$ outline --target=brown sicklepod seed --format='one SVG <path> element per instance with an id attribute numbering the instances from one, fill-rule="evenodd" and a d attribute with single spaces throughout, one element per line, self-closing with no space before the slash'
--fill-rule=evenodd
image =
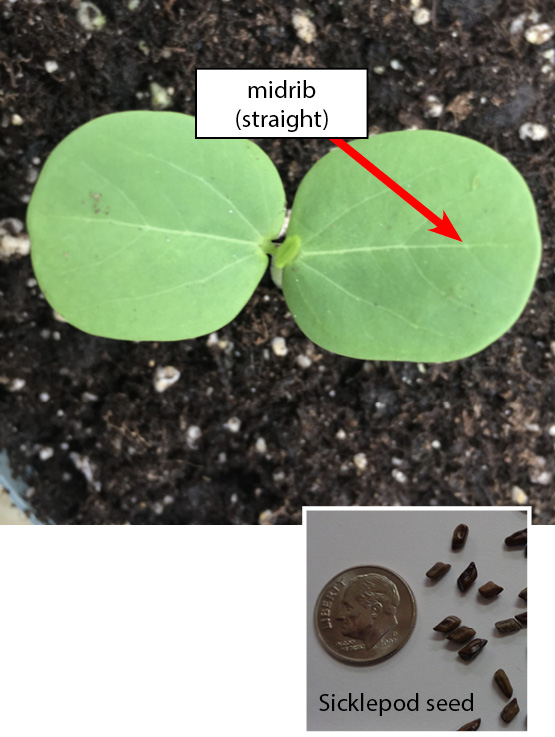
<path id="1" fill-rule="evenodd" d="M 505 544 L 510 547 L 524 545 L 527 543 L 527 528 L 523 528 L 525 529 L 520 530 L 505 538 Z"/>
<path id="2" fill-rule="evenodd" d="M 484 648 L 488 641 L 485 639 L 478 638 L 473 640 L 467 644 L 460 650 L 457 652 L 460 658 L 465 661 L 470 661 Z"/>
<path id="3" fill-rule="evenodd" d="M 449 632 L 457 628 L 461 623 L 461 619 L 453 615 L 449 615 L 433 628 L 435 631 L 443 633 Z"/>
<path id="4" fill-rule="evenodd" d="M 475 636 L 476 632 L 473 628 L 462 626 L 456 629 L 447 635 L 447 640 L 448 639 L 456 643 L 463 644 L 467 642 Z"/>
<path id="5" fill-rule="evenodd" d="M 427 571 L 425 575 L 430 579 L 435 580 L 440 580 L 450 569 L 452 565 L 444 563 L 438 562 Z"/>
<path id="6" fill-rule="evenodd" d="M 504 670 L 499 668 L 494 675 L 494 680 L 503 694 L 503 695 L 510 699 L 513 693 L 513 688 Z"/>
<path id="7" fill-rule="evenodd" d="M 516 698 L 513 698 L 504 708 L 501 713 L 501 717 L 505 723 L 510 723 L 519 712 L 520 710 Z"/>
<path id="8" fill-rule="evenodd" d="M 492 581 L 489 581 L 478 589 L 479 593 L 485 598 L 489 599 L 494 597 L 500 594 L 504 589 L 496 584 Z"/>
<path id="9" fill-rule="evenodd" d="M 481 723 L 481 719 L 479 718 L 477 719 L 467 723 L 457 730 L 458 731 L 477 731 L 479 728 Z"/>
<path id="10" fill-rule="evenodd" d="M 464 524 L 459 524 L 455 529 L 453 533 L 452 542 L 452 550 L 456 550 L 461 549 L 465 545 L 468 534 L 468 526 Z"/>
<path id="11" fill-rule="evenodd" d="M 520 592 L 518 596 L 524 600 L 525 601 L 527 601 L 527 587 Z"/>
<path id="12" fill-rule="evenodd" d="M 523 626 L 527 626 L 527 612 L 525 612 L 515 615 L 515 619 Z"/>
<path id="13" fill-rule="evenodd" d="M 501 620 L 495 623 L 495 626 L 500 633 L 508 633 L 518 631 L 521 629 L 521 624 L 513 618 L 508 618 L 510 619 Z"/>
<path id="14" fill-rule="evenodd" d="M 467 591 L 470 586 L 477 577 L 477 570 L 474 562 L 471 562 L 467 567 L 461 574 L 457 580 L 457 585 L 459 589 L 463 592 Z"/>

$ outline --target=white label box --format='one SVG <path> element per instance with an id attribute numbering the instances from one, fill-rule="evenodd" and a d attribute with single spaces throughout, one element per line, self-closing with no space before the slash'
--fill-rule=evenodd
<path id="1" fill-rule="evenodd" d="M 289 69 L 285 70 L 267 69 L 196 69 L 196 138 L 366 138 L 368 134 L 367 113 L 368 70 L 364 69 Z"/>

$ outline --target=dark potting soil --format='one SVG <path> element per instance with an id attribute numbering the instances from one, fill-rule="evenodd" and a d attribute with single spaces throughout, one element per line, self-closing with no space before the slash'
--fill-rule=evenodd
<path id="1" fill-rule="evenodd" d="M 555 22 L 554 1 L 423 0 L 433 19 L 420 27 L 414 23 L 409 0 L 356 0 L 289 3 L 143 0 L 134 12 L 123 2 L 96 1 L 108 20 L 102 30 L 87 34 L 76 22 L 75 2 L 0 2 L 0 168 L 0 217 L 23 218 L 35 177 L 49 152 L 71 130 L 94 117 L 115 111 L 150 108 L 149 82 L 174 88 L 172 110 L 194 114 L 195 67 L 357 67 L 370 69 L 369 120 L 372 133 L 418 127 L 451 131 L 479 140 L 503 154 L 523 173 L 536 199 L 544 243 L 544 256 L 533 296 L 518 324 L 491 347 L 470 359 L 442 365 L 365 362 L 340 357 L 314 347 L 297 328 L 279 291 L 267 276 L 241 315 L 211 340 L 137 344 L 95 338 L 57 321 L 36 285 L 28 257 L 0 263 L 0 447 L 6 447 L 15 470 L 29 480 L 31 501 L 40 518 L 66 524 L 299 523 L 302 505 L 510 504 L 523 491 L 534 506 L 536 523 L 552 523 L 555 468 L 555 174 L 555 77 L 552 39 L 540 46 L 529 43 L 522 32 L 536 22 Z M 283 176 L 290 205 L 303 174 L 332 146 L 326 140 L 260 140 Z M 154 368 L 168 365 L 178 368 L 182 377 L 163 394 L 153 390 Z M 317 31 L 311 44 L 298 38 L 291 20 L 294 9 L 306 10 Z M 549 126 L 552 136 L 540 141 L 519 138 L 519 128 L 525 121 Z M 276 356 L 270 344 L 276 335 L 286 338 L 287 356 Z M 26 380 L 20 391 L 9 391 L 15 378 Z M 311 365 L 301 369 L 298 356 L 309 356 Z M 46 71 L 46 60 L 58 62 L 55 71 Z M 511 26 L 524 10 L 523 27 Z"/>

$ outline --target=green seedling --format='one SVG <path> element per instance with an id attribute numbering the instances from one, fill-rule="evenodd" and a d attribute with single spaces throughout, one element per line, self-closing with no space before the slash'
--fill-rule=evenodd
<path id="1" fill-rule="evenodd" d="M 139 341 L 166 341 L 194 338 L 217 330 L 232 320 L 248 302 L 273 256 L 274 270 L 280 272 L 285 299 L 300 328 L 319 346 L 343 355 L 363 359 L 433 362 L 456 360 L 478 352 L 501 336 L 517 320 L 532 290 L 540 259 L 541 243 L 533 199 L 522 177 L 508 161 L 484 145 L 459 136 L 433 131 L 394 132 L 351 143 L 353 147 L 438 213 L 446 209 L 463 242 L 430 232 L 430 223 L 338 148 L 327 154 L 308 171 L 296 195 L 285 242 L 274 244 L 286 216 L 284 190 L 275 166 L 260 148 L 247 140 L 195 140 L 193 117 L 169 112 L 128 112 L 103 116 L 77 129 L 59 144 L 47 161 L 32 196 L 28 216 L 32 259 L 37 279 L 49 303 L 71 324 L 96 336 Z"/>

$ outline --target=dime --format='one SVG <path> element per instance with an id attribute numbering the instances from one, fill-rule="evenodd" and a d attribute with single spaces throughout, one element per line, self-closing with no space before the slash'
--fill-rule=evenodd
<path id="1" fill-rule="evenodd" d="M 353 665 L 368 665 L 381 662 L 397 653 L 408 640 L 413 631 L 416 619 L 416 605 L 413 593 L 408 585 L 399 575 L 388 569 L 378 566 L 358 566 L 343 571 L 329 581 L 320 594 L 315 607 L 314 619 L 317 636 L 321 644 L 327 652 L 342 662 Z"/>

